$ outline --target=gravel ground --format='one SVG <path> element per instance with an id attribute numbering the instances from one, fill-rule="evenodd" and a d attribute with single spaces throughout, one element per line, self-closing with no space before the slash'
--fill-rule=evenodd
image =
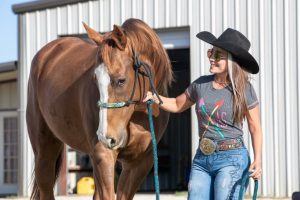
<path id="1" fill-rule="evenodd" d="M 70 196 L 58 196 L 57 195 L 56 200 L 92 200 L 92 196 L 78 195 Z M 169 194 L 163 194 L 165 195 L 161 195 L 160 198 L 162 200 L 187 200 L 186 195 L 181 195 L 181 196 Z M 155 200 L 155 195 L 151 194 L 137 194 L 136 196 L 135 194 L 134 200 Z M 6 198 L 0 198 L 0 200 L 28 200 L 28 198 L 10 197 Z"/>
<path id="2" fill-rule="evenodd" d="M 178 194 L 161 194 L 160 199 L 163 200 L 186 200 L 187 198 L 187 193 L 180 193 Z M 58 196 L 57 195 L 56 200 L 92 200 L 92 196 L 85 196 L 73 195 L 71 196 Z M 134 200 L 155 200 L 155 194 L 136 194 L 134 198 Z M 28 198 L 12 197 L 8 197 L 10 198 L 0 198 L 0 200 L 28 200 Z M 287 198 L 258 198 L 258 200 L 290 200 Z M 251 200 L 251 198 L 247 198 L 244 200 Z"/>

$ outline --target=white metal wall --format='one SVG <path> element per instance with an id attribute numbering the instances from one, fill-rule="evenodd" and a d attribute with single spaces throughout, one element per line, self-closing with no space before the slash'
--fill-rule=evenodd
<path id="1" fill-rule="evenodd" d="M 28 180 L 31 176 L 32 164 L 32 154 L 30 145 L 27 138 L 25 118 L 27 83 L 31 60 L 36 52 L 45 44 L 61 35 L 85 33 L 80 22 L 84 21 L 99 32 L 111 31 L 113 24 L 120 24 L 128 18 L 132 17 L 141 19 L 154 28 L 162 28 L 190 26 L 191 70 L 191 81 L 199 76 L 208 73 L 208 64 L 206 56 L 207 45 L 199 41 L 195 36 L 199 31 L 206 30 L 218 35 L 228 27 L 238 29 L 247 36 L 252 43 L 251 52 L 258 61 L 261 69 L 258 75 L 253 76 L 253 84 L 260 99 L 262 123 L 264 137 L 263 160 L 263 177 L 260 188 L 260 195 L 267 196 L 285 197 L 291 195 L 293 191 L 300 190 L 300 160 L 299 155 L 300 151 L 299 120 L 300 98 L 298 97 L 300 92 L 300 72 L 297 66 L 300 61 L 300 53 L 298 49 L 300 45 L 300 4 L 295 0 L 195 0 L 100 0 L 70 5 L 22 14 L 19 17 L 19 33 L 20 92 L 21 96 L 20 107 L 20 127 L 25 132 L 21 133 L 23 144 L 22 152 L 23 165 L 20 170 L 24 176 L 21 181 L 20 194 L 27 194 Z M 197 133 L 197 123 L 196 116 L 194 113 L 192 117 L 193 143 L 192 149 L 194 153 L 198 142 Z M 247 135 L 246 138 L 249 146 L 250 142 Z"/>

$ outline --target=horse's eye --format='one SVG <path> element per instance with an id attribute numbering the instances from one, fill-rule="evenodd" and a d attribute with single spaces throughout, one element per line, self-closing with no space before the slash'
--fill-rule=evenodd
<path id="1" fill-rule="evenodd" d="M 117 84 L 119 87 L 122 87 L 125 83 L 126 80 L 124 79 L 118 79 Z"/>

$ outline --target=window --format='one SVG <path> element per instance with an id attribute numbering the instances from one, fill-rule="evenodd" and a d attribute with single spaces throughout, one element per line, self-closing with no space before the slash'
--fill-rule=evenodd
<path id="1" fill-rule="evenodd" d="M 3 142 L 4 148 L 4 167 L 3 171 L 4 175 L 4 184 L 13 184 L 17 183 L 18 159 L 18 135 L 17 122 L 17 118 L 15 117 L 7 117 L 9 118 L 4 118 L 4 144 Z"/>

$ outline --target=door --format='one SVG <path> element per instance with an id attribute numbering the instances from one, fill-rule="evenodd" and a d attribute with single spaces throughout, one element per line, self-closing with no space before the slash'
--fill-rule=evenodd
<path id="1" fill-rule="evenodd" d="M 17 194 L 18 167 L 18 131 L 17 112 L 13 111 L 8 112 L 0 112 L 0 195 L 13 194 Z"/>
<path id="2" fill-rule="evenodd" d="M 189 109 L 179 114 L 170 113 L 170 116 L 167 128 L 161 140 L 158 144 L 158 160 L 160 191 L 174 191 L 187 190 L 187 186 L 188 182 L 191 164 L 191 110 Z M 183 27 L 184 28 L 168 29 L 163 29 L 157 32 L 163 45 L 166 49 L 171 62 L 175 80 L 172 85 L 168 90 L 168 95 L 171 97 L 175 97 L 183 93 L 190 83 L 190 45 L 189 30 Z M 153 168 L 138 190 L 143 192 L 154 191 Z"/>
<path id="3" fill-rule="evenodd" d="M 167 128 L 161 140 L 158 144 L 158 160 L 160 191 L 176 191 L 187 190 L 187 186 L 188 182 L 191 163 L 191 111 L 189 109 L 181 113 L 170 113 L 170 116 Z M 190 48 L 182 48 L 180 49 L 168 49 L 167 51 L 173 68 L 174 78 L 175 79 L 168 91 L 168 95 L 171 97 L 175 97 L 183 93 L 190 83 Z M 141 186 L 139 191 L 154 191 L 153 174 L 153 168 Z"/>

